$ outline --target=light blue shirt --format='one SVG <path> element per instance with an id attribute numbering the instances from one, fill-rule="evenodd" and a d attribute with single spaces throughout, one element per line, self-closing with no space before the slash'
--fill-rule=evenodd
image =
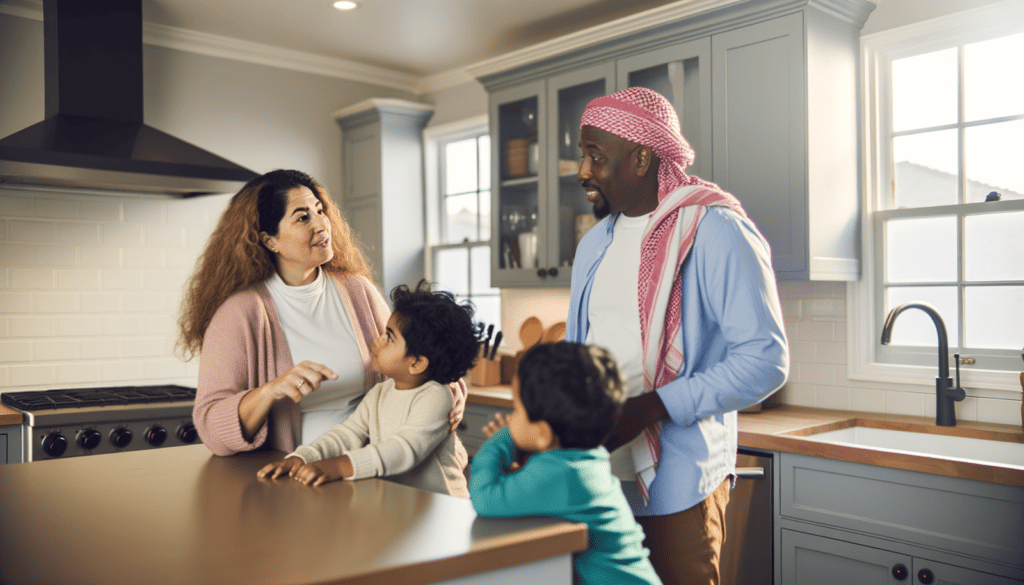
<path id="1" fill-rule="evenodd" d="M 661 455 L 656 477 L 650 488 L 650 502 L 646 508 L 633 497 L 630 502 L 635 515 L 665 515 L 685 510 L 702 501 L 735 471 L 737 433 L 735 412 L 764 400 L 785 382 L 789 368 L 788 349 L 769 246 L 752 222 L 726 207 L 710 207 L 701 223 L 682 273 L 682 348 L 685 361 L 678 379 L 656 389 L 670 416 L 661 434 Z M 588 306 L 595 273 L 612 238 L 617 214 L 612 214 L 593 227 L 579 244 L 574 261 L 566 340 L 584 343 L 589 329 Z"/>

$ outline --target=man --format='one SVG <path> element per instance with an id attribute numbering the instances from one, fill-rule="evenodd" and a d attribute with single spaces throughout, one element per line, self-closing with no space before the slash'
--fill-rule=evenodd
<path id="1" fill-rule="evenodd" d="M 782 386 L 788 374 L 788 350 L 768 244 L 745 215 L 739 201 L 713 184 L 684 173 L 695 155 L 680 133 L 677 114 L 665 97 L 644 88 L 629 88 L 589 102 L 581 122 L 582 160 L 578 176 L 600 222 L 582 239 L 575 256 L 566 340 L 605 346 L 617 357 L 631 396 L 605 445 L 612 454 L 612 466 L 644 531 L 654 567 L 664 583 L 719 583 L 718 558 L 724 536 L 724 514 L 736 457 L 736 411 L 757 403 Z"/>

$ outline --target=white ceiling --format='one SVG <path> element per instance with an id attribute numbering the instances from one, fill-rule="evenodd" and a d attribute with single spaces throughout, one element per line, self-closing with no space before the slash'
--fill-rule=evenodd
<path id="1" fill-rule="evenodd" d="M 423 77 L 445 72 L 642 11 L 672 3 L 676 0 L 361 0 L 361 8 L 344 13 L 332 7 L 333 0 L 143 0 L 143 17 L 146 22 L 346 60 Z"/>

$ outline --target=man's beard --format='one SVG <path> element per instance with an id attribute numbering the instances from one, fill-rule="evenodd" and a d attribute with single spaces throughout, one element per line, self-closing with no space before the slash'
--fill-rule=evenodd
<path id="1" fill-rule="evenodd" d="M 603 196 L 599 194 L 597 199 L 593 204 L 593 215 L 599 220 L 600 220 L 610 215 L 610 207 L 607 200 Z"/>

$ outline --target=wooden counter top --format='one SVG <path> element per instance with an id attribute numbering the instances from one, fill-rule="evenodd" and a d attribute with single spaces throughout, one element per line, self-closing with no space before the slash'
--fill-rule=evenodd
<path id="1" fill-rule="evenodd" d="M 927 456 L 832 444 L 804 439 L 807 430 L 824 425 L 838 426 L 848 420 L 881 421 L 903 425 L 909 430 L 926 426 L 930 432 L 981 438 L 997 438 L 1001 440 L 1020 443 L 1024 450 L 1024 434 L 1019 426 L 958 420 L 957 427 L 935 427 L 933 418 L 823 409 L 781 405 L 754 414 L 738 414 L 738 444 L 743 447 L 809 455 L 832 459 L 1016 486 L 1024 486 L 1024 471 L 1016 469 Z M 511 389 L 507 386 L 470 387 L 468 402 L 482 405 L 511 407 Z"/>
<path id="2" fill-rule="evenodd" d="M 7 425 L 20 425 L 23 421 L 23 414 L 4 405 L 0 404 L 0 426 Z"/>
<path id="3" fill-rule="evenodd" d="M 5 583 L 315 583 L 429 583 L 566 555 L 586 547 L 586 526 L 550 518 L 492 519 L 476 517 L 470 501 L 423 491 L 381 479 L 338 481 L 312 489 L 289 480 L 257 481 L 256 470 L 283 455 L 275 452 L 253 453 L 224 458 L 211 455 L 205 446 L 198 445 L 0 466 L 0 582 Z"/>

